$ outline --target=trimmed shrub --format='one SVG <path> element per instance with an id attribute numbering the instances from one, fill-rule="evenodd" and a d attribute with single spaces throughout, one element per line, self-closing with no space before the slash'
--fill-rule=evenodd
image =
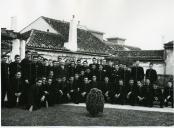
<path id="1" fill-rule="evenodd" d="M 98 115 L 103 113 L 104 105 L 104 97 L 101 90 L 100 90 L 96 88 L 92 88 L 87 96 L 86 103 L 86 108 L 89 113 L 94 117 Z"/>

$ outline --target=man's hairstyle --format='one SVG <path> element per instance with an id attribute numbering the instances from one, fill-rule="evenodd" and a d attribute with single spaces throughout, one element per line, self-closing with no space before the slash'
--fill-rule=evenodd
<path id="1" fill-rule="evenodd" d="M 41 79 L 40 77 L 36 79 L 36 82 L 41 81 L 42 81 L 42 77 Z"/>
<path id="2" fill-rule="evenodd" d="M 15 55 L 15 58 L 20 57 L 20 55 Z"/>
<path id="3" fill-rule="evenodd" d="M 1 56 L 1 58 L 8 57 L 8 56 L 4 54 L 4 55 Z"/>
<path id="4" fill-rule="evenodd" d="M 31 53 L 31 51 L 27 50 L 26 52 L 25 50 L 25 54 Z"/>

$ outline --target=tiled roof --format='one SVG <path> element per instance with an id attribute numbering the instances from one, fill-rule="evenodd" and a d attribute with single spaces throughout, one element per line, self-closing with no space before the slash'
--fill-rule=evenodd
<path id="1" fill-rule="evenodd" d="M 5 40 L 9 39 L 10 40 L 18 38 L 19 34 L 20 33 L 17 33 L 12 30 L 8 30 L 5 28 L 1 28 L 1 39 L 5 39 Z"/>
<path id="2" fill-rule="evenodd" d="M 124 58 L 122 57 L 126 58 L 128 58 L 135 59 L 133 58 L 140 60 L 164 60 L 164 50 L 140 50 L 138 51 L 116 51 L 114 54 L 116 58 Z"/>
<path id="3" fill-rule="evenodd" d="M 169 42 L 165 44 L 164 43 L 164 48 L 173 48 L 174 41 L 171 41 Z"/>
<path id="4" fill-rule="evenodd" d="M 123 51 L 126 50 L 124 51 L 135 50 L 133 51 L 142 50 L 140 48 L 126 45 L 116 44 L 111 43 L 113 42 L 108 41 L 104 41 L 104 43 L 110 47 L 113 51 L 121 51 L 119 50 Z"/>
<path id="5" fill-rule="evenodd" d="M 42 48 L 55 49 L 63 49 L 64 41 L 63 37 L 59 34 L 55 34 L 53 33 L 47 32 L 36 30 L 31 30 L 31 34 L 28 41 L 27 46 L 30 47 Z M 27 35 L 25 32 L 24 35 L 26 34 L 27 36 L 28 32 Z"/>
<path id="6" fill-rule="evenodd" d="M 78 51 L 86 52 L 97 53 L 110 53 L 108 52 L 112 49 L 106 45 L 99 39 L 93 35 L 92 34 L 91 32 L 83 29 L 79 29 L 78 27 L 77 32 L 77 39 Z M 59 33 L 63 35 L 65 39 L 65 43 L 66 42 L 68 41 L 69 31 L 69 25 L 70 23 L 68 22 L 57 20 L 45 17 L 43 17 L 44 20 Z"/>

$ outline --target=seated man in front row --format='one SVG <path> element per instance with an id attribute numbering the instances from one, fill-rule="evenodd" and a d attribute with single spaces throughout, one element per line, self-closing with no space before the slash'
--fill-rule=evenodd
<path id="1" fill-rule="evenodd" d="M 44 105 L 48 104 L 46 97 L 44 94 L 44 92 L 42 86 L 42 79 L 38 78 L 36 81 L 36 84 L 32 86 L 32 88 L 30 94 L 29 105 L 30 103 L 29 111 L 33 111 L 34 110 L 39 109 Z"/>
<path id="2" fill-rule="evenodd" d="M 81 85 L 80 90 L 81 98 L 81 102 L 85 102 L 86 101 L 86 97 L 89 92 L 91 88 L 91 84 L 89 82 L 88 77 L 84 77 L 84 81 Z"/>
<path id="3" fill-rule="evenodd" d="M 173 108 L 173 86 L 171 81 L 168 81 L 167 84 L 167 86 L 164 91 L 164 103 L 167 108 L 169 102 L 171 102 Z"/>

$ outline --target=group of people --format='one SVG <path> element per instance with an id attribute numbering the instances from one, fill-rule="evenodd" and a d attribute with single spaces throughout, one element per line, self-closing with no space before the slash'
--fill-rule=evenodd
<path id="1" fill-rule="evenodd" d="M 31 60 L 31 52 L 26 50 L 26 56 L 21 62 L 19 54 L 15 56 L 15 61 L 7 64 L 7 56 L 5 55 L 2 56 L 1 67 L 1 104 L 3 108 L 5 103 L 4 101 L 6 93 L 8 98 L 7 106 L 10 107 L 20 106 L 24 107 L 30 111 L 38 109 L 44 106 L 46 107 L 55 105 L 56 104 L 64 103 L 73 102 L 77 104 L 85 101 L 87 95 L 92 88 L 97 88 L 101 90 L 104 96 L 106 102 L 114 104 L 123 104 L 138 105 L 152 107 L 155 102 L 159 102 L 160 107 L 168 106 L 169 101 L 173 105 L 173 82 L 169 80 L 164 88 L 160 88 L 157 84 L 157 72 L 152 68 L 153 64 L 151 63 L 145 73 L 143 68 L 139 65 L 139 61 L 136 61 L 131 67 L 121 64 L 114 64 L 110 61 L 107 63 L 105 59 L 102 62 L 102 64 L 98 64 L 96 58 L 93 58 L 90 65 L 87 60 L 82 62 L 79 58 L 75 63 L 74 59 L 67 63 L 63 62 L 61 57 L 59 57 L 58 61 L 54 61 L 51 63 L 46 59 L 44 59 L 40 56 L 34 56 Z"/>

